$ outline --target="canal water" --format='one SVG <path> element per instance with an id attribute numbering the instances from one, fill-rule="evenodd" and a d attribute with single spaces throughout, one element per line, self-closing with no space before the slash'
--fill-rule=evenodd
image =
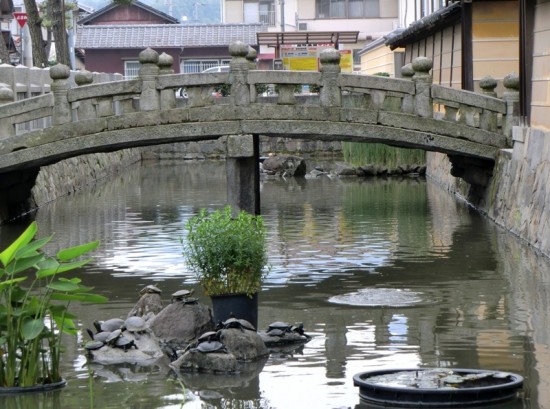
<path id="1" fill-rule="evenodd" d="M 419 178 L 340 179 L 336 178 L 262 180 L 261 187 L 261 210 L 267 226 L 271 270 L 259 297 L 259 327 L 264 330 L 271 321 L 302 322 L 312 341 L 295 350 L 278 351 L 238 375 L 173 374 L 164 362 L 148 367 L 87 365 L 82 346 L 93 320 L 127 316 L 144 284 L 159 286 L 167 303 L 172 292 L 182 288 L 194 288 L 202 303 L 209 304 L 184 261 L 180 239 L 185 240 L 185 222 L 202 208 L 219 209 L 226 201 L 224 162 L 156 162 L 133 166 L 112 180 L 44 206 L 34 215 L 42 235 L 55 234 L 50 251 L 99 239 L 102 247 L 94 253 L 93 262 L 77 275 L 111 301 L 104 305 L 72 305 L 82 330 L 78 339 L 66 339 L 62 367 L 68 386 L 56 393 L 0 398 L 1 408 L 346 408 L 363 409 L 352 375 L 374 369 L 425 367 L 469 368 L 508 371 L 525 376 L 525 385 L 516 400 L 490 408 L 550 408 L 550 318 L 550 262 L 436 186 Z M 27 225 L 23 221 L 0 228 L 2 248 Z"/>

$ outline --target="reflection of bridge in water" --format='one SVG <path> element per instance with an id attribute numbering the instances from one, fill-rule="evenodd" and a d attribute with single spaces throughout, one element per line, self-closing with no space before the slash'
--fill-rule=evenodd
<path id="1" fill-rule="evenodd" d="M 172 57 L 147 49 L 140 53 L 141 70 L 137 79 L 91 85 L 91 75 L 83 71 L 75 76 L 77 87 L 68 88 L 69 69 L 59 64 L 51 68 L 51 93 L 0 106 L 0 171 L 2 175 L 0 211 L 0 220 L 24 207 L 40 167 L 71 157 L 94 152 L 106 152 L 127 148 L 168 143 L 207 140 L 227 136 L 228 200 L 233 206 L 251 211 L 259 210 L 258 171 L 258 135 L 306 139 L 372 142 L 445 153 L 453 165 L 452 174 L 474 185 L 487 186 L 498 150 L 510 147 L 511 129 L 517 118 L 513 116 L 518 90 L 508 89 L 506 101 L 496 98 L 493 93 L 496 83 L 489 81 L 482 82 L 486 95 L 453 89 L 433 84 L 430 74 L 431 61 L 421 56 L 403 70 L 404 79 L 340 74 L 338 51 L 327 50 L 321 55 L 322 72 L 259 71 L 250 69 L 249 47 L 241 43 L 230 45 L 232 60 L 230 73 L 188 74 L 171 74 Z M 295 95 L 296 87 L 303 84 L 319 87 L 317 95 Z M 214 88 L 229 84 L 230 96 L 221 98 L 213 97 Z M 267 85 L 276 87 L 276 96 L 265 96 L 259 92 Z M 8 88 L 2 88 L 3 103 L 14 97 Z M 175 92 L 181 88 L 186 88 L 188 99 L 178 99 Z M 507 81 L 506 86 L 515 87 L 514 81 Z"/>

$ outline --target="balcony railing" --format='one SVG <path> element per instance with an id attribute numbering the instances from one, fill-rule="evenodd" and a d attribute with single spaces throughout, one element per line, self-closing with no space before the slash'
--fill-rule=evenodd
<path id="1" fill-rule="evenodd" d="M 260 11 L 259 13 L 259 17 L 260 23 L 266 24 L 270 26 L 275 26 L 276 24 L 276 15 L 275 11 Z"/>

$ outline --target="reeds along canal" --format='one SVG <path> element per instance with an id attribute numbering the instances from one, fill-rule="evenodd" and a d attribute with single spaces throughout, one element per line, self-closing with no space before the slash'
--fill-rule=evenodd
<path id="1" fill-rule="evenodd" d="M 272 321 L 301 322 L 312 339 L 299 350 L 273 352 L 267 361 L 245 374 L 233 377 L 186 373 L 177 379 L 163 366 L 138 367 L 130 365 L 86 365 L 83 349 L 84 331 L 98 318 L 125 316 L 137 300 L 139 289 L 152 283 L 168 295 L 183 287 L 195 287 L 194 296 L 207 303 L 182 257 L 180 238 L 184 233 L 184 223 L 202 207 L 221 208 L 226 204 L 224 162 L 189 163 L 147 164 L 130 168 L 112 181 L 55 202 L 40 209 L 35 216 L 44 234 L 55 233 L 55 243 L 61 248 L 98 239 L 102 243 L 91 264 L 78 275 L 98 293 L 109 297 L 109 303 L 92 308 L 75 305 L 81 331 L 80 339 L 67 339 L 62 364 L 67 386 L 55 394 L 12 399 L 0 397 L 0 406 L 9 408 L 24 405 L 48 407 L 156 407 L 204 407 L 317 408 L 360 407 L 359 390 L 352 384 L 355 373 L 382 368 L 423 367 L 475 368 L 519 373 L 525 379 L 519 398 L 501 407 L 549 409 L 547 335 L 550 305 L 546 282 L 550 270 L 549 263 L 435 186 L 421 179 L 308 179 L 268 180 L 261 182 L 262 211 L 267 227 L 271 271 L 259 296 L 258 329 L 265 330 Z M 24 226 L 16 224 L 0 227 L 0 241 L 5 242 Z"/>

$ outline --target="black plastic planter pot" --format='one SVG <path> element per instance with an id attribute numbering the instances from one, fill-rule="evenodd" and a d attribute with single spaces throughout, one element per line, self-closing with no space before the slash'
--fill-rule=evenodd
<path id="1" fill-rule="evenodd" d="M 354 376 L 354 385 L 360 388 L 360 397 L 362 402 L 386 406 L 417 408 L 419 407 L 448 408 L 479 406 L 502 402 L 516 398 L 517 390 L 523 386 L 523 378 L 513 373 L 470 369 L 430 368 L 420 369 L 394 369 L 362 372 Z M 441 375 L 437 382 L 437 386 L 420 382 L 404 385 L 399 382 L 390 382 L 394 374 L 397 378 L 410 376 L 420 378 L 425 374 L 435 374 L 447 372 L 447 375 Z M 378 381 L 388 375 L 390 380 L 385 382 Z M 445 379 L 454 377 L 448 381 Z"/>
<path id="2" fill-rule="evenodd" d="M 37 393 L 53 391 L 62 388 L 66 386 L 66 380 L 62 380 L 55 383 L 41 384 L 25 387 L 0 387 L 0 396 L 13 395 L 23 394 L 30 393 Z"/>
<path id="3" fill-rule="evenodd" d="M 257 329 L 258 317 L 258 295 L 257 293 L 250 297 L 245 294 L 232 294 L 211 296 L 214 318 L 215 322 L 224 321 L 233 316 L 240 319 L 244 319 L 248 321 Z"/>

